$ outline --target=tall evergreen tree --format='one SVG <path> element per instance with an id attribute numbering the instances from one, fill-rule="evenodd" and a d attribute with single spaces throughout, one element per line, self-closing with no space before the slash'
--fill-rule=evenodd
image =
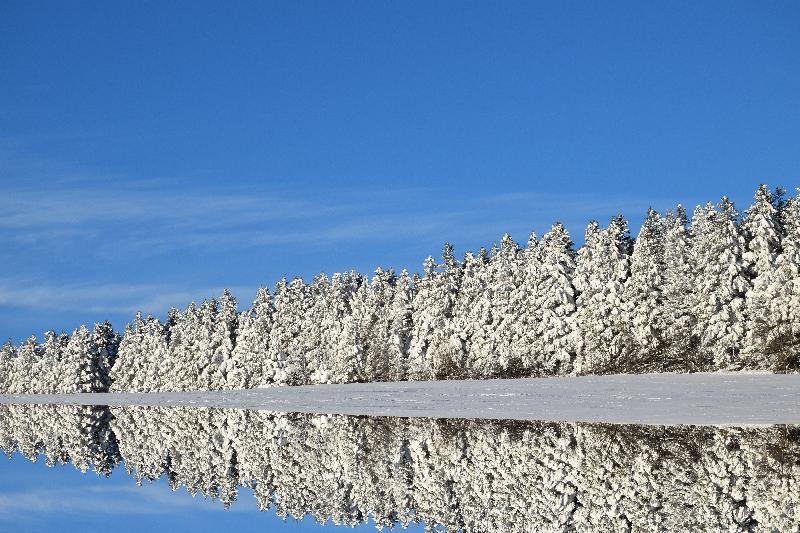
<path id="1" fill-rule="evenodd" d="M 587 228 L 584 247 L 579 251 L 576 267 L 575 286 L 579 292 L 575 324 L 577 356 L 576 371 L 580 373 L 598 372 L 603 373 L 618 371 L 626 367 L 632 346 L 630 330 L 624 319 L 624 286 L 629 274 L 629 259 L 631 251 L 631 241 L 628 231 L 628 222 L 621 216 L 614 217 L 606 229 L 600 230 L 596 222 L 592 222 Z"/>
<path id="2" fill-rule="evenodd" d="M 72 334 L 66 347 L 62 377 L 64 392 L 100 392 L 103 387 L 103 381 L 100 371 L 100 352 L 97 346 L 93 341 L 91 334 L 86 326 L 80 326 Z"/>
<path id="3" fill-rule="evenodd" d="M 540 295 L 541 261 L 538 239 L 536 233 L 532 232 L 529 237 L 527 247 L 519 252 L 515 287 L 511 295 L 511 303 L 509 311 L 514 320 L 506 322 L 512 360 L 517 361 L 517 375 L 541 375 L 543 371 L 543 361 L 540 353 L 536 352 L 536 341 L 538 325 L 542 318 L 541 299 Z"/>
<path id="4" fill-rule="evenodd" d="M 435 379 L 437 375 L 442 377 L 452 370 L 454 348 L 451 343 L 455 341 L 453 333 L 452 315 L 459 279 L 459 267 L 452 255 L 452 246 L 446 243 L 443 254 L 444 264 L 440 268 L 431 256 L 427 258 L 424 265 L 424 277 L 418 282 L 413 307 L 415 320 L 409 357 L 409 377 L 414 380 Z"/>
<path id="5" fill-rule="evenodd" d="M 711 360 L 715 369 L 739 369 L 743 364 L 741 354 L 745 333 L 745 294 L 749 287 L 743 256 L 745 249 L 745 240 L 738 223 L 738 214 L 729 198 L 723 197 L 716 209 L 709 203 L 705 208 L 696 210 L 693 222 L 695 267 L 698 275 L 695 291 L 697 296 L 699 348 L 702 353 Z"/>
<path id="6" fill-rule="evenodd" d="M 273 355 L 271 359 L 276 369 L 274 380 L 276 384 L 283 384 L 294 385 L 306 383 L 310 372 L 307 366 L 304 338 L 302 334 L 312 302 L 309 288 L 301 278 L 295 278 L 288 285 L 284 279 L 275 287 L 275 317 L 270 337 L 270 344 Z"/>
<path id="7" fill-rule="evenodd" d="M 226 288 L 219 302 L 218 310 L 215 315 L 210 350 L 211 359 L 204 372 L 204 380 L 208 385 L 209 390 L 219 390 L 225 388 L 228 381 L 227 374 L 235 347 L 239 316 L 236 299 Z"/>
<path id="8" fill-rule="evenodd" d="M 96 364 L 99 377 L 99 392 L 106 392 L 110 389 L 111 381 L 111 370 L 115 363 L 118 353 L 121 337 L 113 328 L 109 321 L 95 324 L 92 333 L 92 342 L 95 347 L 97 360 Z M 63 345 L 66 345 L 66 337 L 63 333 L 60 338 Z"/>
<path id="9" fill-rule="evenodd" d="M 518 353 L 513 349 L 515 337 L 519 334 L 519 317 L 514 305 L 514 296 L 522 282 L 523 276 L 523 271 L 520 259 L 521 251 L 518 245 L 509 234 L 504 234 L 498 247 L 494 248 L 494 252 L 490 259 L 489 268 L 492 314 L 493 319 L 492 328 L 494 350 L 500 372 L 504 375 L 520 375 L 522 371 L 522 360 Z"/>
<path id="10" fill-rule="evenodd" d="M 227 383 L 229 388 L 251 388 L 261 386 L 265 383 L 264 360 L 269 353 L 269 342 L 274 310 L 271 296 L 268 289 L 263 287 L 258 290 L 251 309 L 241 314 L 237 334 L 237 341 L 228 366 Z"/>
<path id="11" fill-rule="evenodd" d="M 626 320 L 632 330 L 635 345 L 632 349 L 632 359 L 627 366 L 626 371 L 666 370 L 666 320 L 663 293 L 665 265 L 665 225 L 659 213 L 650 208 L 633 247 L 631 259 L 630 276 L 626 281 L 624 297 L 627 315 Z"/>
<path id="12" fill-rule="evenodd" d="M 11 392 L 20 394 L 40 390 L 39 377 L 36 373 L 41 355 L 41 350 L 36 338 L 36 336 L 31 336 L 22 343 L 17 351 L 17 356 L 14 360 L 14 364 L 12 368 Z"/>
<path id="13" fill-rule="evenodd" d="M 11 392 L 14 374 L 13 374 L 17 353 L 16 348 L 10 339 L 0 347 L 0 392 L 4 393 Z"/>
<path id="14" fill-rule="evenodd" d="M 664 351 L 667 368 L 671 370 L 693 371 L 703 368 L 703 360 L 698 351 L 699 341 L 697 333 L 697 323 L 695 285 L 696 274 L 692 248 L 692 240 L 687 226 L 688 220 L 684 208 L 679 205 L 674 211 L 668 213 L 665 222 L 666 232 L 664 252 L 664 270 L 662 295 L 666 330 Z"/>
<path id="15" fill-rule="evenodd" d="M 573 283 L 576 265 L 576 253 L 568 232 L 561 223 L 555 223 L 549 231 L 543 235 L 538 247 L 539 266 L 536 272 L 538 277 L 536 281 L 539 315 L 536 325 L 535 334 L 532 339 L 532 351 L 536 354 L 538 373 L 549 375 L 569 373 L 572 369 L 575 353 L 573 338 L 574 334 L 574 319 L 577 292 Z"/>
<path id="16" fill-rule="evenodd" d="M 324 325 L 324 337 L 330 358 L 330 372 L 329 381 L 340 383 L 352 381 L 356 378 L 363 356 L 358 326 L 353 317 L 353 302 L 356 293 L 364 281 L 362 277 L 353 272 L 342 274 L 335 274 L 331 281 L 331 303 L 325 316 Z"/>
<path id="17" fill-rule="evenodd" d="M 408 352 L 410 347 L 413 324 L 412 304 L 413 298 L 412 279 L 404 268 L 395 284 L 388 310 L 388 343 L 389 379 L 393 381 L 400 381 L 406 379 L 408 374 Z"/>
<path id="18" fill-rule="evenodd" d="M 754 345 L 762 349 L 765 357 L 756 359 L 759 363 L 759 367 L 780 372 L 795 371 L 800 370 L 800 188 L 798 194 L 791 198 L 780 211 L 780 218 L 783 234 L 780 251 L 770 278 L 772 288 L 768 286 L 766 292 L 773 295 L 765 309 L 761 308 L 749 322 Z"/>
<path id="19" fill-rule="evenodd" d="M 763 183 L 756 191 L 753 204 L 746 212 L 742 225 L 743 232 L 747 239 L 747 250 L 743 255 L 743 260 L 751 285 L 746 294 L 747 328 L 746 348 L 743 352 L 743 366 L 750 368 L 769 366 L 770 355 L 768 349 L 770 333 L 777 324 L 772 323 L 771 304 L 781 293 L 785 285 L 775 278 L 783 233 L 780 216 L 782 193 L 779 189 L 774 196 Z"/>
<path id="20" fill-rule="evenodd" d="M 492 304 L 491 275 L 489 268 L 489 252 L 482 247 L 475 256 L 468 254 L 465 258 L 463 280 L 457 303 L 457 316 L 459 333 L 464 341 L 464 372 L 467 377 L 477 378 L 493 376 L 499 373 L 499 363 L 494 350 L 494 336 L 492 330 L 494 321 Z"/>

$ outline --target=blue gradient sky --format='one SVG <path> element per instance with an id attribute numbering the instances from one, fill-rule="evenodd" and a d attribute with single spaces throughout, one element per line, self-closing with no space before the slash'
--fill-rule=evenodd
<path id="1" fill-rule="evenodd" d="M 250 489 L 240 489 L 238 500 L 226 511 L 220 502 L 189 495 L 184 487 L 174 493 L 163 480 L 137 487 L 134 480 L 120 467 L 107 479 L 92 472 L 83 475 L 70 464 L 48 468 L 41 457 L 37 463 L 32 463 L 17 453 L 11 460 L 0 456 L 0 530 L 30 533 L 58 533 L 112 530 L 116 533 L 139 533 L 143 531 L 167 531 L 175 533 L 195 533 L 205 531 L 254 531 L 290 533 L 343 529 L 360 532 L 376 532 L 374 523 L 363 524 L 355 528 L 346 527 L 320 526 L 309 516 L 302 520 L 282 519 L 272 510 L 260 512 Z M 409 533 L 422 532 L 422 525 L 415 525 L 408 528 Z"/>
<path id="2" fill-rule="evenodd" d="M 800 186 L 800 68 L 800 5 L 796 2 L 671 2 L 667 3 L 491 2 L 46 2 L 5 0 L 0 6 L 0 335 L 15 338 L 109 318 L 120 328 L 139 309 L 156 315 L 229 287 L 247 304 L 258 286 L 286 276 L 391 266 L 419 269 L 426 254 L 437 255 L 446 239 L 461 251 L 489 244 L 507 230 L 522 243 L 531 229 L 543 232 L 555 218 L 563 220 L 579 242 L 586 221 L 623 211 L 637 226 L 649 205 L 663 209 L 679 202 L 694 204 L 729 194 L 743 208 L 758 182 Z"/>

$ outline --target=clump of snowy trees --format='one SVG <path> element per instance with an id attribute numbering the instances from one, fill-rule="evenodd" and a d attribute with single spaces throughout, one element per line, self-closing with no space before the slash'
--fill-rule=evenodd
<path id="1" fill-rule="evenodd" d="M 8 343 L 0 352 L 0 390 L 15 392 L 128 391 L 187 390 L 369 381 L 508 377 L 600 373 L 761 369 L 782 372 L 800 370 L 800 195 L 787 199 L 783 190 L 759 186 L 752 205 L 741 215 L 729 199 L 696 207 L 690 218 L 681 205 L 663 215 L 651 209 L 634 239 L 626 219 L 617 215 L 604 227 L 593 220 L 586 229 L 583 245 L 577 252 L 565 227 L 558 222 L 540 238 L 532 234 L 523 248 L 507 234 L 490 249 L 466 254 L 459 260 L 450 244 L 445 245 L 441 260 L 425 259 L 422 276 L 378 268 L 371 277 L 353 272 L 279 282 L 271 292 L 260 288 L 251 308 L 240 313 L 230 292 L 180 311 L 172 309 L 164 321 L 139 315 L 119 339 L 107 325 L 79 329 L 71 336 L 48 333 L 42 345 L 33 336 L 17 348 Z"/>
<path id="2" fill-rule="evenodd" d="M 16 452 L 33 461 L 44 459 L 49 466 L 70 463 L 83 472 L 93 469 L 104 477 L 121 466 L 140 483 L 164 478 L 172 488 L 220 501 L 226 507 L 236 501 L 241 487 L 249 489 L 261 510 L 273 510 L 279 517 L 301 519 L 309 515 L 321 524 L 356 525 L 372 521 L 379 531 L 423 522 L 427 531 L 460 533 L 554 531 L 797 531 L 800 502 L 800 430 L 792 426 L 749 427 L 650 426 L 315 415 L 229 409 L 162 407 L 110 407 L 27 405 L 0 405 L 0 447 L 9 455 Z"/>
<path id="3" fill-rule="evenodd" d="M 16 348 L 9 340 L 0 349 L 0 390 L 9 393 L 71 393 L 108 391 L 111 384 L 111 370 L 116 360 L 120 337 L 107 322 L 96 324 L 92 332 L 85 326 L 81 326 L 70 335 L 51 331 L 46 332 L 42 344 L 33 335 Z"/>

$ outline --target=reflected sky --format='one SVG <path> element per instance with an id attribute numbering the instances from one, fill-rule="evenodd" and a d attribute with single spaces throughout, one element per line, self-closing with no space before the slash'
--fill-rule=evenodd
<path id="1" fill-rule="evenodd" d="M 107 478 L 91 472 L 82 473 L 70 465 L 46 466 L 42 457 L 33 463 L 18 452 L 8 459 L 0 458 L 0 531 L 41 533 L 64 532 L 107 531 L 111 523 L 114 533 L 139 533 L 143 531 L 162 531 L 194 533 L 201 531 L 219 531 L 308 532 L 343 530 L 376 532 L 374 523 L 363 524 L 352 527 L 337 527 L 331 524 L 321 525 L 309 516 L 299 520 L 290 517 L 284 520 L 272 511 L 260 512 L 250 489 L 241 488 L 236 504 L 226 510 L 219 501 L 213 501 L 200 495 L 192 496 L 183 488 L 173 491 L 164 478 L 139 485 L 122 469 L 117 469 Z M 412 524 L 407 528 L 408 532 L 423 532 L 423 525 Z"/>
<path id="2" fill-rule="evenodd" d="M 319 415 L 209 408 L 0 405 L 0 447 L 13 455 L 0 463 L 0 529 L 19 531 L 78 531 L 106 529 L 113 523 L 115 531 L 193 531 L 214 530 L 313 531 L 355 527 L 363 531 L 410 524 L 410 531 L 422 531 L 424 522 L 441 530 L 471 532 L 512 531 L 793 531 L 800 519 L 800 426 L 735 427 L 659 426 Z"/>

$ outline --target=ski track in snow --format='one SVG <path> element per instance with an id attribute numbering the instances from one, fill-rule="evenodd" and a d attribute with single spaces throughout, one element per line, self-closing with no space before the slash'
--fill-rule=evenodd
<path id="1" fill-rule="evenodd" d="M 0 404 L 55 404 L 124 406 L 129 405 L 212 407 L 310 413 L 410 417 L 525 420 L 676 425 L 745 425 L 800 424 L 800 375 L 742 374 L 719 373 L 673 374 L 662 374 L 535 378 L 528 379 L 361 383 L 283 387 L 229 391 L 140 393 L 17 395 L 0 395 Z"/>

